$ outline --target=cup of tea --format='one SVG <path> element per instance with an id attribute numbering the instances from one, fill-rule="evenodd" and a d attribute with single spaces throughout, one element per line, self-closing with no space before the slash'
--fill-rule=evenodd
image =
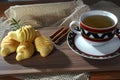
<path id="1" fill-rule="evenodd" d="M 112 39 L 118 31 L 117 28 L 118 19 L 117 18 L 113 13 L 107 11 L 99 10 L 93 10 L 86 12 L 82 14 L 79 18 L 79 21 L 72 21 L 69 26 L 69 27 L 72 31 L 78 35 L 80 35 L 89 43 L 95 46 L 101 45 Z M 77 31 L 75 28 L 74 30 L 75 25 L 79 27 L 80 29 L 80 31 Z"/>

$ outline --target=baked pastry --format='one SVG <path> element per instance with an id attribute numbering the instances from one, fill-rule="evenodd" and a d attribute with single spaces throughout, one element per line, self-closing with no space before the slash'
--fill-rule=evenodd
<path id="1" fill-rule="evenodd" d="M 16 51 L 17 48 L 19 44 L 20 43 L 12 39 L 8 36 L 5 36 L 1 42 L 1 50 L 0 54 L 5 57 L 6 56 Z"/>
<path id="2" fill-rule="evenodd" d="M 40 32 L 36 30 L 31 26 L 29 25 L 25 25 L 27 26 L 24 26 L 19 29 L 18 30 L 9 32 L 8 35 L 13 39 L 19 42 L 26 42 L 24 41 L 34 42 L 34 39 L 38 36 L 40 36 Z"/>
<path id="3" fill-rule="evenodd" d="M 54 48 L 53 44 L 49 38 L 45 36 L 41 35 L 41 36 L 35 38 L 35 46 L 37 51 L 41 53 L 39 54 L 43 57 L 44 57 L 48 56 L 53 49 Z"/>
<path id="4" fill-rule="evenodd" d="M 31 58 L 35 51 L 35 47 L 36 47 L 36 50 L 41 53 L 39 54 L 43 57 L 44 57 L 48 56 L 53 49 L 54 47 L 50 39 L 47 37 L 43 35 L 41 35 L 39 31 L 34 29 L 33 27 L 32 29 L 32 26 L 27 25 L 29 26 L 24 26 L 19 29 L 15 31 L 10 31 L 7 36 L 5 36 L 1 43 L 1 54 L 2 56 L 6 56 L 16 51 L 17 55 L 16 53 L 16 60 L 19 61 L 24 60 L 30 58 Z M 35 45 L 34 47 L 33 41 L 35 44 Z"/>
<path id="5" fill-rule="evenodd" d="M 19 61 L 30 58 L 30 56 L 31 58 L 34 52 L 35 51 L 34 46 L 31 42 L 26 42 L 28 41 L 24 42 L 20 43 L 20 44 L 17 49 L 16 51 L 17 55 L 16 56 L 16 60 Z"/>

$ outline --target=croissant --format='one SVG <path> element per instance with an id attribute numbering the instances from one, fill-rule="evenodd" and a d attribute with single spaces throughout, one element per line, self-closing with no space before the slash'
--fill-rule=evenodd
<path id="1" fill-rule="evenodd" d="M 17 48 L 19 44 L 20 43 L 12 39 L 8 36 L 5 36 L 2 41 L 1 44 L 1 55 L 5 57 L 6 56 L 16 51 Z"/>
<path id="2" fill-rule="evenodd" d="M 19 61 L 30 58 L 30 56 L 31 58 L 34 52 L 35 51 L 34 46 L 31 42 L 23 42 L 21 43 L 20 44 L 17 49 L 16 52 L 17 52 L 16 59 L 18 61 Z"/>
<path id="3" fill-rule="evenodd" d="M 41 35 L 41 36 L 35 38 L 35 46 L 37 51 L 41 53 L 39 54 L 43 57 L 44 57 L 48 56 L 53 49 L 54 47 L 50 39 L 45 36 Z"/>
<path id="4" fill-rule="evenodd" d="M 24 26 L 19 29 L 18 30 L 9 32 L 8 35 L 13 39 L 18 41 L 19 42 L 26 42 L 24 41 L 34 42 L 34 39 L 41 34 L 40 33 L 40 32 L 36 30 L 31 26 L 29 25 L 25 25 L 27 26 Z"/>
<path id="5" fill-rule="evenodd" d="M 39 31 L 34 29 L 32 26 L 29 25 L 27 26 L 22 27 L 25 29 L 23 29 L 25 33 L 26 30 L 26 36 L 28 37 L 27 40 L 31 42 L 34 42 L 34 39 L 38 36 L 40 36 L 40 32 Z"/>
<path id="6" fill-rule="evenodd" d="M 9 32 L 8 33 L 9 38 L 10 37 L 14 40 L 18 41 L 17 38 L 17 36 L 16 31 L 11 31 Z"/>

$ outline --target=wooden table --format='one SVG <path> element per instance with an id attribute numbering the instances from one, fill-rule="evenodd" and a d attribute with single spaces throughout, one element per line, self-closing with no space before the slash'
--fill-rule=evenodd
<path id="1" fill-rule="evenodd" d="M 33 72 L 35 73 L 37 72 L 44 73 L 63 72 L 69 71 L 72 72 L 91 72 L 91 77 L 90 75 L 91 80 L 102 80 L 103 76 L 106 80 L 109 79 L 120 79 L 120 56 L 109 60 L 94 60 L 88 59 L 81 57 L 76 54 L 75 55 L 69 47 L 68 47 L 66 42 L 64 42 L 64 43 L 60 45 L 56 45 L 56 49 L 54 50 L 53 54 L 51 54 L 48 58 L 44 59 L 37 55 L 33 57 L 33 58 L 26 61 L 20 62 L 19 63 L 14 60 L 15 55 L 12 55 L 7 58 L 3 59 L 1 56 L 0 59 L 2 61 L 0 61 L 3 66 L 1 67 L 0 65 L 0 75 L 8 75 L 12 73 L 13 74 L 31 73 Z M 0 15 L 3 16 L 4 14 L 3 15 L 4 10 L 6 10 L 9 6 L 17 4 L 26 4 L 35 3 L 37 2 L 14 2 L 13 3 L 3 2 L 0 3 L 0 11 L 1 11 Z M 48 35 L 53 32 L 56 31 L 56 28 L 42 28 L 44 29 L 40 30 L 43 34 Z M 90 5 L 94 3 L 92 2 L 97 2 L 97 0 L 91 0 L 91 2 L 84 0 L 85 2 L 86 3 Z M 12 80 L 13 77 L 8 76 L 8 78 L 4 77 L 1 77 L 1 79 L 6 79 L 11 78 L 11 80 Z M 42 1 L 38 1 L 37 3 L 41 3 Z M 113 1 L 118 3 L 117 0 L 115 0 Z M 44 0 L 43 2 L 47 2 L 47 0 Z M 53 0 L 54 3 L 54 1 L 56 2 L 58 0 Z M 38 63 L 36 65 L 36 61 L 40 63 Z M 34 63 L 32 66 L 31 63 Z M 15 80 L 15 78 L 13 79 Z M 54 61 L 55 60 L 57 61 Z"/>

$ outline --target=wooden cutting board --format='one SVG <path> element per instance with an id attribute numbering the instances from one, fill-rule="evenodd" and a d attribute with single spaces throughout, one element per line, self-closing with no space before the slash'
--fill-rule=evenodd
<path id="1" fill-rule="evenodd" d="M 61 73 L 68 72 L 73 72 L 94 71 L 105 71 L 116 70 L 120 70 L 120 56 L 116 57 L 112 59 L 104 60 L 95 60 L 84 58 L 75 53 L 68 47 L 67 42 L 68 41 L 63 41 L 62 44 L 58 45 L 54 44 L 55 46 L 55 48 L 49 56 L 45 58 L 43 58 L 38 54 L 40 53 L 35 52 L 34 56 L 32 58 L 19 62 L 18 63 L 15 59 L 16 53 L 10 55 L 5 58 L 4 59 L 1 55 L 0 58 L 0 75 L 17 74 L 34 73 L 53 73 L 57 72 Z M 41 33 L 42 34 L 48 36 L 56 31 L 59 28 L 46 27 L 48 28 L 42 28 L 39 30 Z"/>

